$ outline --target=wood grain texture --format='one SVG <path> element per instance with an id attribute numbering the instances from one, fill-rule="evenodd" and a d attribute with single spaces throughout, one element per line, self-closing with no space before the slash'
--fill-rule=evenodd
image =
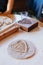
<path id="1" fill-rule="evenodd" d="M 0 41 L 5 38 L 14 33 L 18 30 L 19 27 L 15 27 L 15 29 L 13 26 L 12 28 L 7 30 L 6 32 L 5 30 L 5 33 L 0 34 Z"/>

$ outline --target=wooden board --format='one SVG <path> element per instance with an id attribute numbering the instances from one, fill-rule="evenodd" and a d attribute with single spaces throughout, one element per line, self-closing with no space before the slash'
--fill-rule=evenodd
<path id="1" fill-rule="evenodd" d="M 5 17 L 6 16 L 10 18 L 11 20 L 12 18 L 13 23 L 10 24 L 5 26 L 4 24 L 1 29 L 1 26 L 0 29 L 0 40 L 5 39 L 3 38 L 7 37 L 12 34 L 16 31 L 18 30 L 19 26 L 16 24 L 15 19 L 16 19 L 14 15 L 10 14 L 11 15 L 7 15 L 1 14 L 0 16 L 4 16 Z"/>
<path id="2" fill-rule="evenodd" d="M 32 19 L 25 18 L 23 19 L 19 21 L 18 20 L 18 24 L 19 24 L 21 29 L 28 32 L 37 27 L 38 25 L 38 24 L 37 20 L 35 20 L 31 18 Z M 28 19 L 28 23 L 27 21 Z M 24 22 L 25 22 L 25 23 L 24 24 Z M 26 24 L 26 22 L 27 22 L 27 23 Z"/>
<path id="3" fill-rule="evenodd" d="M 12 27 L 15 23 L 15 19 L 16 19 L 14 15 L 12 14 L 0 14 L 0 16 L 3 21 L 7 18 L 8 20 L 8 18 L 13 22 L 11 24 L 7 25 L 5 25 L 5 24 L 0 27 L 0 33 Z M 0 19 L 0 21 L 1 21 L 1 20 Z"/>
<path id="4" fill-rule="evenodd" d="M 7 30 L 0 34 L 0 41 L 5 38 L 14 33 L 19 29 L 19 26 L 15 25 L 17 26 L 13 26 Z"/>

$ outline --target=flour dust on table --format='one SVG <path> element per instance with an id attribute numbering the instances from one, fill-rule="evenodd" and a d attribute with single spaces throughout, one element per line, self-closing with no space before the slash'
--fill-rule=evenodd
<path id="1" fill-rule="evenodd" d="M 31 57 L 35 54 L 36 50 L 35 46 L 29 41 L 23 40 L 15 40 L 17 41 L 13 41 L 8 47 L 8 54 L 12 56 L 13 58 L 20 59 L 26 59 Z"/>

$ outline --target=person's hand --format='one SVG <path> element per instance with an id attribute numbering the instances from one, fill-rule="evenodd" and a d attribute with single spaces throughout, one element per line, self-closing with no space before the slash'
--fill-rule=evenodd
<path id="1" fill-rule="evenodd" d="M 11 11 L 7 11 L 7 10 L 2 14 L 7 14 L 5 15 L 10 14 L 11 14 Z"/>
<path id="2" fill-rule="evenodd" d="M 2 13 L 3 12 L 0 12 L 0 16 Z"/>
<path id="3" fill-rule="evenodd" d="M 14 15 L 10 13 L 12 12 L 10 11 L 5 11 L 3 14 L 3 16 L 6 16 L 12 19 L 13 20 L 14 19 Z"/>
<path id="4" fill-rule="evenodd" d="M 11 13 L 9 12 L 11 11 L 6 11 L 1 15 L 6 16 L 8 16 L 9 17 Z"/>

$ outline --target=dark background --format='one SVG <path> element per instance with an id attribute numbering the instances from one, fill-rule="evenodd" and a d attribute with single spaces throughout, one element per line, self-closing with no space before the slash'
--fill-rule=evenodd
<path id="1" fill-rule="evenodd" d="M 14 9 L 16 11 L 28 11 L 29 13 L 34 15 L 38 18 L 40 18 L 41 14 L 41 11 L 43 7 L 43 0 L 15 0 Z"/>

